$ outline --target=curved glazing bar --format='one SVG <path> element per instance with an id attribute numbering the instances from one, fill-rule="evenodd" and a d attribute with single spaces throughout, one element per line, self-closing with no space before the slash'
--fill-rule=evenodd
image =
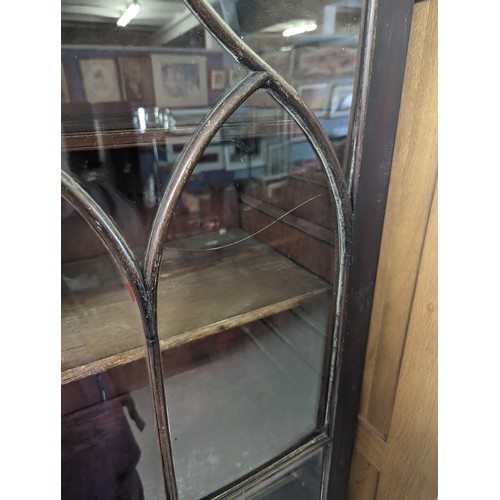
<path id="1" fill-rule="evenodd" d="M 67 172 L 61 171 L 62 195 L 82 216 L 95 231 L 107 248 L 116 264 L 119 271 L 132 292 L 139 310 L 142 323 L 146 346 L 146 358 L 155 414 L 164 481 L 164 485 L 169 497 L 173 499 L 177 498 L 176 490 L 171 491 L 170 486 L 175 483 L 166 405 L 161 360 L 161 352 L 155 328 L 153 326 L 154 316 L 151 310 L 151 302 L 141 269 L 121 233 L 114 223 L 89 194 Z"/>
<path id="2" fill-rule="evenodd" d="M 218 14 L 207 0 L 184 0 L 193 13 L 212 34 L 231 54 L 239 63 L 254 71 L 265 71 L 269 76 L 266 82 L 266 86 L 270 91 L 273 97 L 292 115 L 304 132 L 318 155 L 323 166 L 331 188 L 338 226 L 338 242 L 339 256 L 337 268 L 338 283 L 336 311 L 334 330 L 334 345 L 338 344 L 343 321 L 342 315 L 347 279 L 349 270 L 352 224 L 352 213 L 351 202 L 340 164 L 333 148 L 324 130 L 315 114 L 307 107 L 294 88 L 237 36 L 231 28 Z M 332 413 L 331 389 L 328 394 L 325 428 L 329 426 Z M 330 373 L 330 384 L 334 382 L 335 365 L 332 361 Z"/>
<path id="3" fill-rule="evenodd" d="M 204 150 L 218 131 L 233 112 L 254 92 L 265 85 L 268 75 L 264 72 L 255 72 L 249 75 L 226 96 L 219 101 L 200 124 L 190 140 L 186 145 L 178 159 L 175 169 L 162 197 L 150 231 L 145 256 L 145 277 L 156 309 L 156 290 L 162 253 L 168 229 L 174 213 L 176 205 L 189 178 Z"/>
<path id="4" fill-rule="evenodd" d="M 334 181 L 332 187 L 336 200 L 335 204 L 339 221 L 343 226 L 346 234 L 350 234 L 351 218 L 351 209 L 349 196 L 342 172 L 341 166 L 333 148 L 316 116 L 312 110 L 305 105 L 294 88 L 235 34 L 231 27 L 223 20 L 207 0 L 184 0 L 193 13 L 239 63 L 253 71 L 263 71 L 269 74 L 266 86 L 271 90 L 274 97 L 280 97 L 279 103 L 292 114 L 313 144 L 316 151 L 319 155 L 329 179 Z"/>
<path id="5" fill-rule="evenodd" d="M 282 106 L 289 111 L 307 136 L 321 161 L 331 189 L 333 201 L 336 211 L 338 228 L 337 232 L 338 242 L 338 254 L 337 269 L 333 269 L 337 276 L 337 284 L 336 303 L 333 336 L 333 345 L 338 346 L 340 340 L 340 333 L 343 327 L 343 313 L 346 296 L 346 287 L 350 267 L 351 255 L 350 249 L 352 240 L 351 227 L 352 223 L 351 216 L 350 199 L 340 170 L 331 167 L 339 165 L 338 161 L 328 139 L 324 133 L 323 128 L 314 115 L 296 93 L 285 93 L 286 89 L 280 92 L 278 87 L 280 82 L 274 82 L 277 88 L 271 88 L 271 93 Z M 333 418 L 332 411 L 333 402 L 331 398 L 332 391 L 328 389 L 324 427 L 327 432 Z M 332 359 L 329 377 L 329 386 L 335 383 L 336 359 Z"/>
<path id="6" fill-rule="evenodd" d="M 61 171 L 62 196 L 73 206 L 95 231 L 109 251 L 121 274 L 128 285 L 142 314 L 142 310 L 147 311 L 148 305 L 148 298 L 141 269 L 127 243 L 113 221 L 100 207 L 81 185 L 67 172 Z"/>

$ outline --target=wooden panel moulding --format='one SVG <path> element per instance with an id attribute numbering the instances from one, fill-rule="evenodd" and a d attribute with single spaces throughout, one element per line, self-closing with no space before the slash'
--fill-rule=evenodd
<path id="1" fill-rule="evenodd" d="M 369 462 L 378 470 L 380 470 L 385 452 L 386 444 L 384 438 L 367 421 L 360 417 L 356 436 L 355 447 L 360 453 L 364 455 Z"/>

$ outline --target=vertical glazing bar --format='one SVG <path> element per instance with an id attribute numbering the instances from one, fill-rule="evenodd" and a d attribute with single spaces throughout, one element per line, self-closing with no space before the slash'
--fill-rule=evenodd
<path id="1" fill-rule="evenodd" d="M 301 127 L 318 155 L 330 185 L 330 191 L 332 195 L 338 229 L 337 233 L 339 258 L 337 268 L 338 285 L 336 299 L 336 305 L 332 347 L 340 342 L 344 320 L 343 315 L 347 280 L 349 271 L 351 240 L 351 227 L 352 221 L 351 202 L 345 183 L 341 167 L 332 145 L 318 119 L 312 110 L 306 106 L 293 87 L 289 84 L 272 68 L 244 43 L 240 39 L 220 17 L 210 4 L 205 0 L 186 0 L 184 1 L 205 26 L 227 49 L 239 63 L 250 69 L 266 71 L 269 75 L 267 86 L 275 100 L 288 111 Z M 331 356 L 331 364 L 329 372 L 329 386 L 326 407 L 324 427 L 329 427 L 332 413 L 333 389 L 335 370 L 336 356 Z"/>
<path id="2" fill-rule="evenodd" d="M 363 7 L 361 30 L 361 35 L 358 49 L 357 66 L 357 74 L 353 93 L 354 97 L 349 120 L 348 141 L 345 154 L 345 172 L 348 189 L 352 199 L 352 206 L 356 204 L 358 180 L 359 178 L 361 157 L 363 149 L 363 141 L 370 77 L 373 70 L 372 65 L 376 31 L 376 20 L 379 8 L 380 0 L 365 0 Z"/>
<path id="3" fill-rule="evenodd" d="M 157 313 L 157 287 L 163 249 L 166 240 L 167 232 L 175 210 L 176 205 L 191 174 L 206 147 L 227 119 L 243 101 L 265 82 L 267 75 L 262 72 L 257 72 L 250 75 L 227 95 L 220 100 L 214 108 L 203 120 L 183 150 L 177 161 L 175 169 L 162 197 L 150 231 L 144 258 L 145 276 L 149 299 L 149 320 L 150 336 L 148 340 L 151 349 L 148 361 L 153 378 L 153 399 L 159 437 L 159 442 L 162 458 L 162 465 L 166 474 L 168 496 L 172 500 L 176 500 L 178 496 L 171 442 L 171 438 L 168 419 L 168 413 L 161 366 L 162 362 L 158 336 Z"/>

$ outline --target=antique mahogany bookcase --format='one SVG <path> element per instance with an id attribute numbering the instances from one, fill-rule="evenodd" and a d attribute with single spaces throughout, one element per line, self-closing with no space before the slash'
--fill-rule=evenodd
<path id="1" fill-rule="evenodd" d="M 362 372 L 413 4 L 410 0 L 323 1 L 226 0 L 142 1 L 138 15 L 123 28 L 115 24 L 126 5 L 119 2 L 67 2 L 62 2 L 62 440 L 62 498 L 288 498 L 344 498 L 354 438 Z M 303 32 L 289 37 L 289 28 Z"/>

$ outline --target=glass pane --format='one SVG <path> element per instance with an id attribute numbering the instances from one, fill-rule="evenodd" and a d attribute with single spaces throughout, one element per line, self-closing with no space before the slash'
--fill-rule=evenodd
<path id="1" fill-rule="evenodd" d="M 164 248 L 158 286 L 158 323 L 177 485 L 181 499 L 198 499 L 250 474 L 320 432 L 324 415 L 334 312 L 336 225 L 327 179 L 315 152 L 300 128 L 266 90 L 258 90 L 235 111 L 204 150 L 177 203 Z M 62 0 L 61 98 L 62 168 L 75 177 L 114 221 L 141 264 L 153 219 L 188 141 L 211 108 L 249 74 L 198 21 L 181 0 L 142 2 L 139 12 L 124 28 L 116 25 L 125 4 Z M 85 439 L 94 444 L 97 435 L 106 437 L 87 463 L 98 464 L 114 460 L 111 439 L 130 443 L 130 464 L 130 492 L 141 482 L 145 498 L 162 498 L 163 488 L 143 347 L 143 333 L 138 311 L 103 245 L 76 212 L 64 201 L 62 207 L 62 353 L 64 454 L 70 495 L 94 469 L 76 473 L 73 450 Z M 243 40 L 294 87 L 320 120 L 342 163 L 351 107 L 361 5 L 357 0 L 336 3 L 293 0 L 283 2 L 219 0 L 209 2 Z M 142 432 L 129 412 L 131 399 L 146 428 Z M 288 37 L 290 27 L 300 32 Z"/>
<path id="2" fill-rule="evenodd" d="M 320 431 L 323 415 L 327 366 L 325 362 L 327 339 L 331 332 L 330 318 L 333 301 L 334 234 L 335 224 L 326 177 L 310 145 L 300 130 L 291 129 L 293 122 L 285 112 L 265 94 L 248 100 L 238 112 L 247 116 L 244 142 L 235 133 L 237 121 L 231 121 L 219 132 L 223 139 L 216 137 L 204 152 L 210 159 L 197 165 L 176 208 L 162 262 L 158 292 L 158 321 L 160 338 L 165 348 L 166 391 L 178 488 L 183 499 L 201 498 L 248 474 Z M 210 161 L 217 155 L 222 155 L 224 146 L 228 148 L 232 170 L 222 170 Z M 263 102 L 268 113 L 251 122 Z M 259 128 L 269 131 L 265 136 L 259 135 Z M 258 129 L 247 126 L 258 123 Z"/>
<path id="3" fill-rule="evenodd" d="M 146 496 L 146 498 L 161 498 L 163 485 L 151 407 L 144 353 L 144 343 L 140 319 L 129 291 L 125 288 L 114 264 L 95 234 L 68 203 L 63 202 L 61 296 L 61 369 L 62 373 L 61 400 L 62 413 L 61 418 L 62 498 L 80 499 L 97 498 L 121 498 L 140 499 L 145 492 L 158 491 L 160 496 Z M 146 387 L 145 402 L 135 399 L 131 392 L 139 387 Z M 144 461 L 150 465 L 146 470 L 140 468 Z"/>
<path id="4" fill-rule="evenodd" d="M 297 464 L 289 468 L 284 472 L 271 480 L 266 482 L 244 497 L 253 500 L 319 500 L 321 493 L 321 474 L 323 463 L 323 456 L 327 449 L 327 447 L 314 453 L 310 456 L 302 460 Z"/>
<path id="5" fill-rule="evenodd" d="M 163 483 L 152 413 L 149 389 L 137 390 L 137 386 L 147 384 L 146 366 L 141 360 L 131 366 L 116 368 L 103 373 L 72 381 L 62 386 L 61 453 L 61 499 L 117 498 L 141 499 L 146 498 L 164 498 Z"/>

